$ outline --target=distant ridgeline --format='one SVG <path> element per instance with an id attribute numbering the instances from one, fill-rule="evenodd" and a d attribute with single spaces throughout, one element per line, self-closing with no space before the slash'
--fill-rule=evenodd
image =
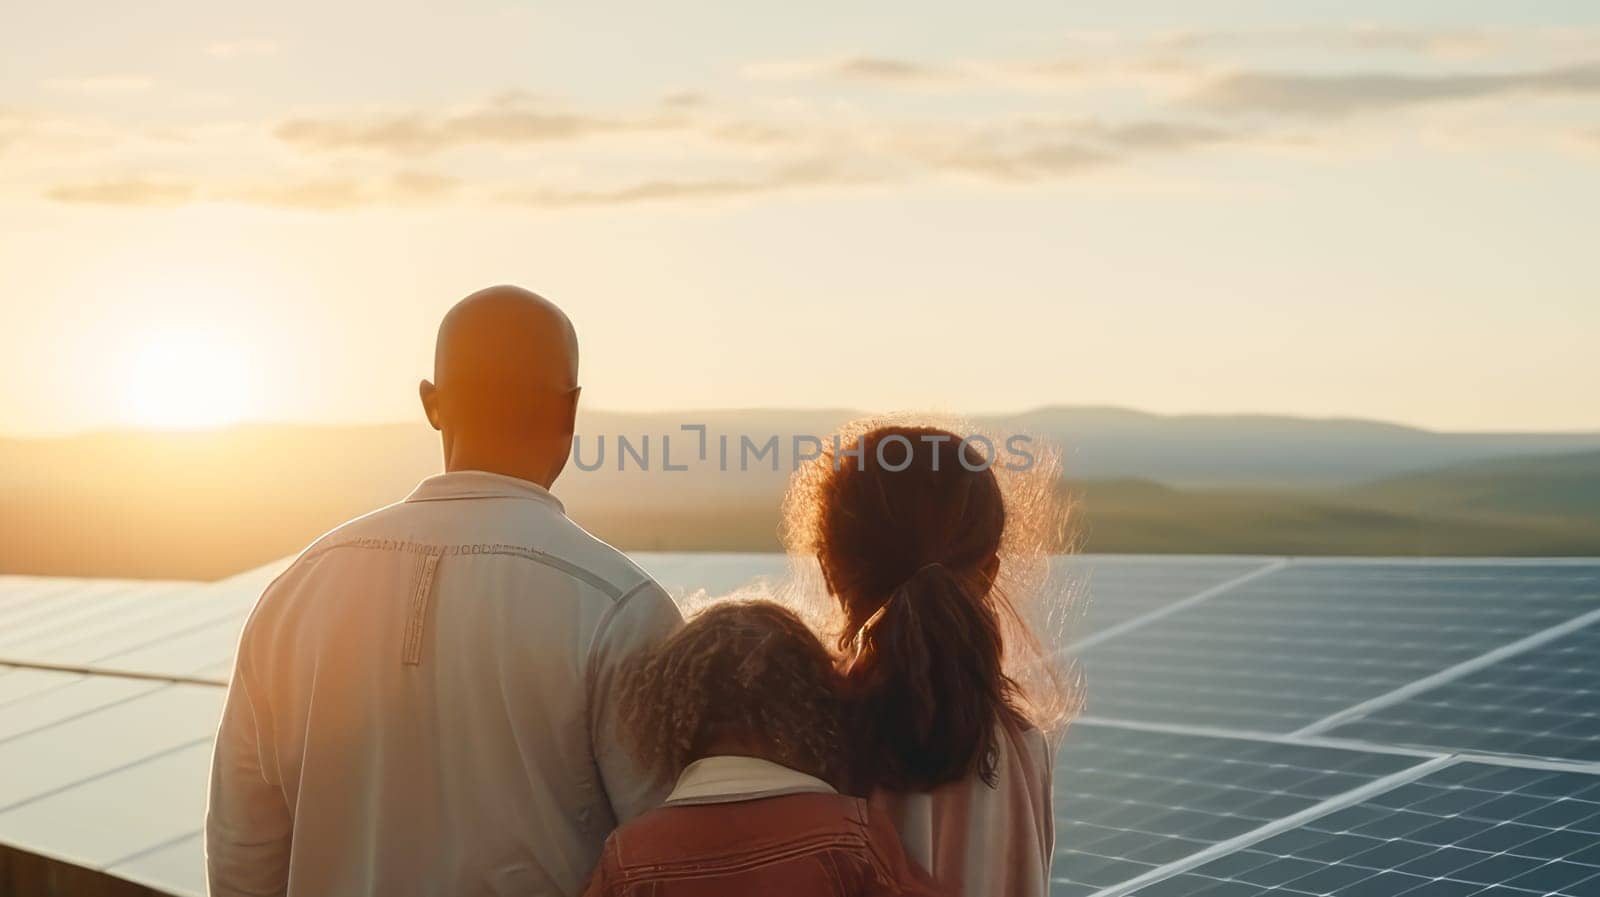
<path id="1" fill-rule="evenodd" d="M 1076 505 L 1080 547 L 1093 552 L 1423 555 L 1600 555 L 1600 434 L 1452 434 L 1364 421 L 1248 416 L 1163 417 L 1116 409 L 1057 408 L 973 420 L 973 431 L 992 436 L 997 463 L 1021 463 L 1022 453 L 1057 445 Z M 221 576 L 292 552 L 341 520 L 404 496 L 417 480 L 439 470 L 437 435 L 421 424 L 340 427 L 256 425 L 190 433 L 109 432 L 59 438 L 0 440 L 0 571 L 48 574 L 206 578 Z M 778 547 L 778 505 L 794 462 L 857 414 L 841 410 L 754 410 L 671 414 L 590 413 L 580 420 L 581 454 L 555 488 L 574 517 L 599 535 L 628 549 L 770 551 Z"/>

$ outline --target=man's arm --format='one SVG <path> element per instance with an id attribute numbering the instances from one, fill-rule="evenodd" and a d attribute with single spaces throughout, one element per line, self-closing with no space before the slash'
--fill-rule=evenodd
<path id="1" fill-rule="evenodd" d="M 592 745 L 607 796 L 619 825 L 657 806 L 673 784 L 640 767 L 632 754 L 630 739 L 634 733 L 625 731 L 619 720 L 619 678 L 626 664 L 641 651 L 652 649 L 684 625 L 680 611 L 664 590 L 652 580 L 647 580 L 619 599 L 601 623 L 589 654 L 589 686 Z"/>
<path id="2" fill-rule="evenodd" d="M 262 897 L 287 893 L 292 821 L 281 790 L 266 780 L 261 769 L 257 707 L 246 670 L 244 644 L 240 646 L 213 753 L 205 832 L 205 847 L 209 893 L 213 897 Z"/>

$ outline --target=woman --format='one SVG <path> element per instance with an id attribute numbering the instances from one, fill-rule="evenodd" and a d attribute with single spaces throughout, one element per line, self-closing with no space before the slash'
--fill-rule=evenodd
<path id="1" fill-rule="evenodd" d="M 865 794 L 894 821 L 907 851 L 947 890 L 970 897 L 1045 897 L 1054 835 L 1051 800 L 1054 735 L 1076 707 L 1076 688 L 1068 688 L 1002 586 L 1036 570 L 1056 523 L 1053 472 L 1035 468 L 1008 494 L 979 445 L 941 428 L 884 425 L 842 437 L 795 482 L 787 502 L 792 550 L 816 558 L 834 604 L 847 694 L 852 703 L 852 790 Z"/>

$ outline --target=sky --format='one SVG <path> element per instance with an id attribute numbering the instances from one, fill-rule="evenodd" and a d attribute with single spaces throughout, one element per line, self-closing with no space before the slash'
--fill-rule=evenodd
<path id="1" fill-rule="evenodd" d="M 795 406 L 995 412 L 1058 404 L 1120 405 L 1164 413 L 1251 412 L 1374 418 L 1447 430 L 1600 430 L 1600 265 L 1594 264 L 1595 209 L 1600 208 L 1600 5 L 1589 2 L 995 2 L 556 4 L 462 0 L 447 7 L 409 2 L 235 4 L 181 0 L 157 5 L 0 1 L 0 364 L 0 434 L 36 434 L 261 420 L 331 423 L 413 420 L 437 321 L 453 301 L 485 284 L 518 282 L 566 307 L 580 331 L 586 403 L 613 411 Z"/>

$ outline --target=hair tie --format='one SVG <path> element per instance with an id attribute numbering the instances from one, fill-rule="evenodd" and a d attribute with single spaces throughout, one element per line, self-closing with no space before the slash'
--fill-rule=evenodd
<path id="1" fill-rule="evenodd" d="M 886 612 L 888 608 L 898 597 L 907 585 L 925 572 L 936 568 L 945 571 L 948 576 L 950 572 L 946 565 L 939 561 L 933 561 L 920 567 L 902 582 L 900 586 L 896 588 L 877 610 L 863 625 L 863 631 L 878 621 Z"/>
<path id="2" fill-rule="evenodd" d="M 942 569 L 949 573 L 947 566 L 938 560 L 923 565 L 906 578 L 890 595 L 857 629 L 852 639 L 852 661 L 864 650 L 866 634 L 883 619 L 891 606 L 899 597 L 905 586 L 925 572 L 935 568 Z"/>

